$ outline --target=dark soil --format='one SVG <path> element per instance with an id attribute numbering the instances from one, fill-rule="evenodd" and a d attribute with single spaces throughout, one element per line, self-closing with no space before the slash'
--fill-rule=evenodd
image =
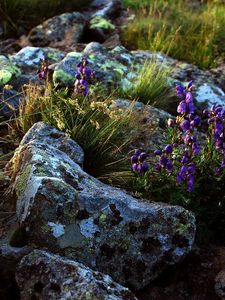
<path id="1" fill-rule="evenodd" d="M 217 300 L 221 299 L 216 294 L 214 288 L 214 282 L 216 275 L 225 267 L 225 247 L 218 247 L 210 245 L 210 246 L 199 247 L 195 246 L 191 253 L 187 256 L 181 264 L 171 267 L 166 271 L 156 280 L 153 283 L 136 294 L 139 300 Z"/>

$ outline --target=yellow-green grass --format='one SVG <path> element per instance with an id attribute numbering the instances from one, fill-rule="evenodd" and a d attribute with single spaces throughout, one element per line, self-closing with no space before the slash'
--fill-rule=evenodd
<path id="1" fill-rule="evenodd" d="M 119 96 L 125 98 L 130 98 L 144 103 L 145 104 L 149 104 L 159 108 L 166 108 L 166 106 L 170 92 L 170 88 L 168 83 L 168 79 L 170 74 L 170 69 L 167 67 L 159 64 L 155 58 L 153 58 L 150 60 L 145 62 L 141 68 L 137 77 L 132 81 L 132 85 L 131 87 L 121 91 Z"/>
<path id="2" fill-rule="evenodd" d="M 225 58 L 225 36 L 224 32 L 225 24 L 225 5 L 219 4 L 215 1 L 211 1 L 197 6 L 191 5 L 187 5 L 184 0 L 170 1 L 156 1 L 144 0 L 136 1 L 124 0 L 124 4 L 134 10 L 136 16 L 134 20 L 129 22 L 124 28 L 122 34 L 122 39 L 125 45 L 130 49 L 141 49 L 153 51 L 161 51 L 175 58 L 197 65 L 201 68 L 209 68 L 214 66 L 219 58 Z"/>
<path id="3" fill-rule="evenodd" d="M 19 116 L 17 120 L 17 127 L 22 137 L 28 129 L 36 122 L 42 120 L 48 122 L 55 127 L 62 131 L 66 132 L 83 148 L 85 155 L 84 169 L 89 173 L 97 177 L 105 178 L 105 180 L 110 178 L 110 173 L 113 173 L 113 177 L 112 182 L 120 182 L 119 178 L 115 176 L 116 171 L 122 174 L 124 170 L 129 170 L 129 164 L 126 159 L 126 155 L 122 154 L 131 140 L 132 116 L 131 112 L 132 104 L 130 109 L 125 112 L 114 112 L 110 109 L 111 97 L 102 98 L 98 97 L 93 94 L 89 97 L 78 97 L 64 89 L 56 91 L 48 85 L 44 88 L 33 85 L 29 85 L 24 88 L 24 98 L 21 104 L 20 109 Z"/>

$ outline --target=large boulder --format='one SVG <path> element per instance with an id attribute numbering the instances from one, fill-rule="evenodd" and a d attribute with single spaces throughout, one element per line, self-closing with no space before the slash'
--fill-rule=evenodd
<path id="1" fill-rule="evenodd" d="M 17 268 L 16 279 L 21 291 L 21 300 L 29 300 L 33 299 L 46 300 L 44 299 L 59 300 L 75 299 L 84 300 L 133 300 L 137 299 L 128 289 L 123 287 L 115 282 L 107 275 L 93 271 L 89 268 L 79 263 L 50 253 L 45 251 L 35 250 L 24 257 Z"/>
<path id="2" fill-rule="evenodd" d="M 49 46 L 55 48 L 61 49 L 65 49 L 65 47 L 73 47 L 80 41 L 86 21 L 84 17 L 81 13 L 77 12 L 70 13 L 65 13 L 47 20 L 43 23 L 32 29 L 29 35 L 29 40 L 34 46 L 43 47 Z"/>
<path id="3" fill-rule="evenodd" d="M 17 217 L 21 227 L 25 228 L 29 245 L 37 247 L 44 247 L 52 251 L 66 256 L 83 263 L 95 270 L 111 275 L 113 279 L 122 284 L 138 289 L 144 287 L 167 267 L 180 261 L 192 248 L 195 232 L 195 220 L 193 215 L 182 207 L 169 205 L 161 203 L 154 203 L 136 199 L 120 189 L 106 185 L 84 172 L 78 164 L 79 158 L 78 146 L 73 148 L 67 144 L 75 143 L 70 140 L 64 140 L 60 147 L 53 141 L 63 134 L 46 124 L 41 122 L 34 125 L 26 135 L 7 168 L 12 167 L 12 184 L 18 197 L 17 204 Z M 44 132 L 45 128 L 55 134 L 49 133 L 47 138 L 38 132 Z"/>

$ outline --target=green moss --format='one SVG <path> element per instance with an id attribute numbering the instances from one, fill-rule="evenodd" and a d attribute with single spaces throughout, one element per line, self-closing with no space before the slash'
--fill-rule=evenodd
<path id="1" fill-rule="evenodd" d="M 181 223 L 177 224 L 177 225 L 176 229 L 179 234 L 183 235 L 189 230 L 190 226 L 190 224 L 186 224 Z"/>
<path id="2" fill-rule="evenodd" d="M 23 173 L 18 176 L 18 178 L 16 182 L 16 188 L 15 186 L 16 193 L 18 197 L 22 195 L 25 191 L 27 186 L 27 183 L 29 179 L 32 167 L 31 165 L 27 165 L 24 170 Z"/>
<path id="3" fill-rule="evenodd" d="M 107 215 L 103 213 L 103 215 L 102 213 L 100 217 L 99 218 L 100 223 L 101 222 L 105 222 L 105 221 L 107 217 Z"/>
<path id="4" fill-rule="evenodd" d="M 85 299 L 88 300 L 92 300 L 93 298 L 93 296 L 92 295 L 89 291 L 85 293 Z"/>
<path id="5" fill-rule="evenodd" d="M 0 70 L 0 85 L 4 85 L 10 81 L 12 77 L 12 73 L 8 72 L 10 71 L 4 70 Z"/>
<path id="6" fill-rule="evenodd" d="M 49 172 L 48 172 L 45 170 L 47 169 L 42 166 L 38 165 L 37 167 L 36 165 L 36 168 L 34 172 L 36 176 L 41 176 L 39 177 L 45 176 L 49 176 Z"/>
<path id="7" fill-rule="evenodd" d="M 89 27 L 92 29 L 99 29 L 97 28 L 104 29 L 110 31 L 116 30 L 115 29 L 115 25 L 111 23 L 111 21 L 107 19 L 100 16 L 97 16 L 93 18 L 90 22 L 91 26 Z"/>
<path id="8" fill-rule="evenodd" d="M 118 74 L 122 76 L 123 75 L 127 72 L 127 67 L 126 67 L 122 64 L 118 62 L 110 60 L 109 59 L 106 63 L 101 65 L 101 68 L 104 70 L 113 70 L 117 72 Z"/>

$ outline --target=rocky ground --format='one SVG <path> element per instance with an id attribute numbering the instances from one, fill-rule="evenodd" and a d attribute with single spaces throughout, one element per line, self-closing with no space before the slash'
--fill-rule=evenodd
<path id="1" fill-rule="evenodd" d="M 202 247 L 194 245 L 195 231 L 195 219 L 192 213 L 180 207 L 161 203 L 148 202 L 138 199 L 119 189 L 102 183 L 83 170 L 84 153 L 82 148 L 64 133 L 43 122 L 36 123 L 23 138 L 10 140 L 8 129 L 3 120 L 1 127 L 0 150 L 4 157 L 1 162 L 2 167 L 7 163 L 5 172 L 0 174 L 1 221 L 0 262 L 0 299 L 122 299 L 159 300 L 163 299 L 192 300 L 216 300 L 225 297 L 225 247 L 211 245 Z M 126 20 L 127 14 L 122 8 L 120 0 L 94 0 L 85 11 L 68 13 L 53 17 L 32 29 L 28 35 L 15 40 L 0 40 L 0 84 L 2 104 L 0 113 L 2 120 L 13 118 L 18 109 L 22 97 L 19 92 L 22 86 L 30 82 L 37 82 L 36 73 L 42 59 L 47 59 L 49 63 L 50 77 L 55 86 L 66 87 L 73 87 L 77 64 L 83 55 L 89 56 L 90 67 L 95 71 L 96 78 L 107 90 L 112 90 L 119 85 L 123 90 L 132 85 L 132 79 L 137 77 L 144 62 L 155 58 L 159 67 L 170 68 L 170 87 L 191 80 L 195 81 L 196 101 L 199 107 L 208 107 L 215 103 L 223 104 L 225 100 L 224 65 L 209 71 L 203 71 L 195 66 L 178 61 L 160 53 L 151 53 L 147 51 L 129 51 L 122 46 L 119 38 L 120 28 Z M 138 102 L 133 107 L 133 113 L 139 115 L 139 138 L 132 147 L 141 147 L 148 151 L 154 149 L 154 145 L 159 144 L 165 127 L 166 119 L 174 113 L 177 102 L 172 96 L 167 112 Z M 115 99 L 111 109 L 126 109 L 130 103 L 127 99 Z M 10 183 L 11 193 L 7 190 Z"/>

